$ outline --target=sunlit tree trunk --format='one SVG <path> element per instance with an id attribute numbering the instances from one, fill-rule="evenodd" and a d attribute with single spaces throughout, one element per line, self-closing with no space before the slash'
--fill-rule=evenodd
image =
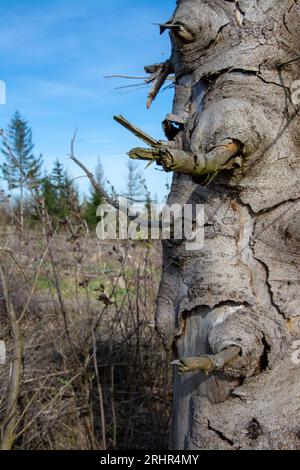
<path id="1" fill-rule="evenodd" d="M 300 449 L 300 367 L 295 348 L 300 337 L 300 133 L 299 112 L 293 91 L 300 76 L 300 2 L 296 0 L 244 0 L 236 1 L 214 0 L 179 0 L 174 16 L 161 28 L 171 30 L 172 46 L 171 64 L 176 78 L 174 108 L 165 125 L 169 131 L 169 150 L 163 150 L 173 161 L 177 160 L 169 203 L 205 204 L 205 243 L 202 249 L 190 252 L 184 239 L 164 242 L 164 267 L 157 308 L 157 328 L 167 347 L 172 347 L 175 359 L 216 354 L 233 345 L 240 347 L 241 354 L 218 371 L 205 372 L 197 371 L 179 374 L 174 365 L 174 393 L 171 444 L 172 449 Z M 166 161 L 160 160 L 168 170 Z"/>

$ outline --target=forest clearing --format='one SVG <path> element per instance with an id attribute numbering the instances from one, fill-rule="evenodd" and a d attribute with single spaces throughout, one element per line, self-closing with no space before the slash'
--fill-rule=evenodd
<path id="1" fill-rule="evenodd" d="M 113 0 L 105 3 L 98 0 L 44 0 L 44 9 L 36 1 L 5 0 L 4 21 L 1 26 L 3 69 L 0 84 L 0 450 L 101 450 L 104 463 L 120 463 L 113 451 L 133 452 L 120 457 L 123 464 L 161 463 L 157 456 L 173 457 L 177 451 L 188 451 L 189 460 L 170 461 L 177 464 L 196 464 L 201 451 L 300 450 L 300 92 L 300 0 Z M 142 460 L 132 458 L 140 450 Z"/>

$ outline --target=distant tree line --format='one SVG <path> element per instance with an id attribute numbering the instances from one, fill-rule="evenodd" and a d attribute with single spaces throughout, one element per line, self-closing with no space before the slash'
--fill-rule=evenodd
<path id="1" fill-rule="evenodd" d="M 16 110 L 3 137 L 0 149 L 3 156 L 3 163 L 0 159 L 0 167 L 2 179 L 6 182 L 6 186 L 9 193 L 10 207 L 23 233 L 25 220 L 29 223 L 38 218 L 35 208 L 32 192 L 38 193 L 42 199 L 45 208 L 49 216 L 60 221 L 80 216 L 91 229 L 95 228 L 99 220 L 96 214 L 98 206 L 104 202 L 101 195 L 91 186 L 88 195 L 81 202 L 77 186 L 68 174 L 63 164 L 57 158 L 50 173 L 43 169 L 43 155 L 35 155 L 32 131 L 27 120 Z M 129 198 L 129 205 L 138 202 L 144 202 L 146 207 L 151 203 L 151 196 L 135 162 L 129 162 L 127 167 L 126 188 L 123 195 Z M 103 168 L 99 158 L 93 174 L 98 184 L 102 186 L 106 185 Z M 114 188 L 111 188 L 111 194 L 116 195 Z M 4 200 L 4 193 L 2 188 L 2 199 Z"/>

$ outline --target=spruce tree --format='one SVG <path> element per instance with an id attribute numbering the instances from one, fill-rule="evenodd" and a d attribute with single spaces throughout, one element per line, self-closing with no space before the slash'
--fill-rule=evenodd
<path id="1" fill-rule="evenodd" d="M 78 191 L 72 179 L 66 174 L 63 187 L 63 191 L 61 197 L 61 206 L 64 213 L 65 217 L 71 215 L 78 214 L 80 204 L 79 203 L 79 196 Z"/>
<path id="2" fill-rule="evenodd" d="M 50 177 L 45 180 L 44 190 L 45 192 L 44 196 L 46 205 L 50 215 L 54 215 L 61 219 L 65 219 L 71 213 L 74 206 L 79 206 L 79 199 L 77 191 L 62 164 L 57 159 L 54 164 Z M 47 206 L 47 200 L 49 204 Z"/>
<path id="3" fill-rule="evenodd" d="M 127 175 L 126 190 L 125 195 L 129 200 L 129 206 L 135 202 L 142 202 L 143 197 L 145 196 L 145 192 L 144 181 L 142 178 L 141 172 L 139 171 L 137 163 L 129 160 L 127 164 Z"/>
<path id="4" fill-rule="evenodd" d="M 55 195 L 56 195 L 56 203 L 51 214 L 55 215 L 61 219 L 65 218 L 67 214 L 67 205 L 66 184 L 67 174 L 63 166 L 58 159 L 55 160 L 53 169 L 51 173 L 50 180 L 52 183 Z"/>
<path id="5" fill-rule="evenodd" d="M 91 229 L 95 229 L 99 220 L 96 214 L 98 206 L 103 203 L 103 199 L 101 195 L 91 185 L 90 192 L 90 196 L 85 206 L 84 214 L 84 218 Z M 94 174 L 95 179 L 97 183 L 101 186 L 105 186 L 104 177 L 104 173 L 100 158 L 98 158 L 97 163 Z"/>
<path id="6" fill-rule="evenodd" d="M 51 173 L 51 180 L 57 192 L 58 197 L 59 196 L 63 196 L 62 195 L 64 191 L 65 180 L 67 176 L 66 172 L 63 166 L 58 159 L 56 159 Z"/>
<path id="7" fill-rule="evenodd" d="M 28 121 L 24 119 L 17 110 L 11 120 L 8 127 L 5 139 L 1 148 L 1 152 L 5 157 L 6 161 L 0 166 L 4 180 L 7 182 L 9 190 L 20 189 L 19 206 L 20 204 L 20 222 L 21 232 L 23 232 L 24 224 L 24 205 L 25 191 L 28 184 L 39 179 L 42 165 L 42 156 L 35 157 L 33 153 L 34 145 L 32 139 L 32 131 L 28 124 Z"/>
<path id="8" fill-rule="evenodd" d="M 45 206 L 49 215 L 57 215 L 58 210 L 57 199 L 57 194 L 56 189 L 54 185 L 51 180 L 51 176 L 47 175 L 42 179 L 41 184 L 41 192 L 44 200 Z"/>

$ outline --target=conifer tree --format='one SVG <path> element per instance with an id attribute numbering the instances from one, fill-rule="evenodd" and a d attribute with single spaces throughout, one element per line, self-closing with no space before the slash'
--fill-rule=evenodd
<path id="1" fill-rule="evenodd" d="M 90 197 L 86 203 L 84 213 L 84 217 L 86 221 L 90 228 L 95 229 L 99 219 L 96 214 L 98 206 L 103 203 L 103 199 L 101 195 L 91 185 L 90 192 Z M 100 158 L 98 158 L 97 163 L 94 174 L 96 182 L 102 187 L 105 186 L 104 177 L 104 173 L 102 164 Z"/>
<path id="2" fill-rule="evenodd" d="M 53 186 L 53 191 L 55 195 L 56 199 L 56 203 L 53 208 L 52 215 L 55 215 L 61 219 L 63 219 L 66 217 L 68 210 L 67 184 L 67 174 L 63 166 L 58 159 L 55 160 L 53 169 L 50 176 L 50 180 Z M 49 193 L 50 200 L 51 202 L 51 197 Z"/>
<path id="3" fill-rule="evenodd" d="M 125 195 L 129 200 L 129 206 L 135 202 L 142 202 L 143 197 L 145 194 L 144 179 L 143 181 L 141 173 L 139 170 L 137 163 L 130 160 L 127 163 L 127 178 Z"/>
<path id="4" fill-rule="evenodd" d="M 40 177 L 42 163 L 42 155 L 35 157 L 33 153 L 34 145 L 32 139 L 32 131 L 28 124 L 28 121 L 24 119 L 18 111 L 16 111 L 9 124 L 7 131 L 6 139 L 1 147 L 1 151 L 7 161 L 0 165 L 3 178 L 7 182 L 9 190 L 19 189 L 20 193 L 19 199 L 20 213 L 20 222 L 21 232 L 23 232 L 24 224 L 24 207 L 25 191 L 31 181 L 37 181 Z"/>
<path id="5" fill-rule="evenodd" d="M 43 183 L 43 193 L 46 206 L 50 215 L 56 216 L 60 219 L 64 219 L 70 215 L 74 206 L 79 206 L 79 198 L 78 193 L 72 181 L 68 175 L 61 162 L 56 158 L 53 169 L 50 175 L 44 178 Z"/>
<path id="6" fill-rule="evenodd" d="M 57 194 L 56 189 L 53 184 L 49 175 L 47 175 L 42 179 L 41 184 L 41 190 L 45 205 L 46 208 L 49 215 L 57 215 Z"/>
<path id="7" fill-rule="evenodd" d="M 56 158 L 50 177 L 52 182 L 56 190 L 58 196 L 60 197 L 63 195 L 65 183 L 67 176 L 66 172 L 61 162 L 57 159 Z"/>

